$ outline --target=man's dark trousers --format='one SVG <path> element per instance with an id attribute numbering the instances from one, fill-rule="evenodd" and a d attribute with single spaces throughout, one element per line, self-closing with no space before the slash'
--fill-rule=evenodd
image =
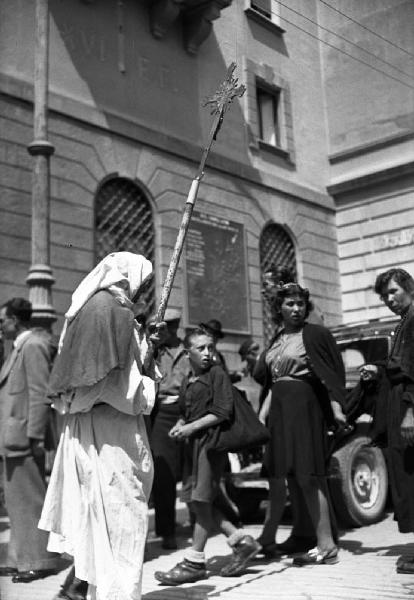
<path id="1" fill-rule="evenodd" d="M 180 444 L 168 436 L 168 432 L 176 423 L 180 415 L 178 402 L 167 404 L 157 403 L 151 415 L 151 428 L 150 443 L 154 461 L 154 469 L 155 475 L 152 492 L 155 511 L 155 529 L 158 536 L 167 537 L 175 535 L 175 520 L 176 486 L 181 474 L 181 463 L 180 459 L 181 453 Z"/>

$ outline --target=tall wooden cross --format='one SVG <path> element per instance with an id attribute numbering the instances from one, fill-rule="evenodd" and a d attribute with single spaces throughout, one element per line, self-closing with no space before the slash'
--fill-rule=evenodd
<path id="1" fill-rule="evenodd" d="M 189 226 L 201 179 L 204 175 L 205 164 L 213 142 L 216 138 L 223 121 L 224 115 L 235 97 L 241 97 L 244 93 L 246 89 L 244 85 L 238 85 L 238 79 L 232 76 L 237 64 L 233 62 L 227 69 L 226 79 L 220 84 L 219 89 L 215 92 L 213 96 L 205 101 L 204 105 L 212 105 L 212 109 L 211 113 L 214 118 L 207 143 L 204 148 L 198 170 L 196 176 L 193 180 L 190 189 L 185 205 L 182 220 L 166 277 L 164 283 L 159 306 L 157 311 L 156 318 L 157 323 L 161 322 L 163 319 L 184 244 L 185 239 Z"/>

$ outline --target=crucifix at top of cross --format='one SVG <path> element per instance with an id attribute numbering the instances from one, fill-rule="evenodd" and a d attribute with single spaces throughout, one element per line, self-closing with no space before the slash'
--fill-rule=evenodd
<path id="1" fill-rule="evenodd" d="M 246 89 L 245 84 L 238 85 L 238 79 L 232 76 L 236 67 L 236 63 L 232 62 L 228 68 L 225 80 L 220 85 L 217 91 L 209 98 L 205 99 L 204 106 L 212 105 L 211 114 L 215 115 L 209 136 L 207 144 L 204 149 L 195 180 L 200 181 L 203 176 L 205 163 L 213 142 L 215 141 L 223 121 L 224 115 L 235 97 L 241 97 L 244 93 Z"/>
<path id="2" fill-rule="evenodd" d="M 235 97 L 240 97 L 245 93 L 246 89 L 245 85 L 243 84 L 238 85 L 238 79 L 232 76 L 236 67 L 236 63 L 232 62 L 228 68 L 226 78 L 220 85 L 218 90 L 209 98 L 205 101 L 204 105 L 214 105 L 210 113 L 218 116 L 218 122 L 213 134 L 213 139 L 215 139 L 222 123 L 224 114 L 227 110 Z"/>

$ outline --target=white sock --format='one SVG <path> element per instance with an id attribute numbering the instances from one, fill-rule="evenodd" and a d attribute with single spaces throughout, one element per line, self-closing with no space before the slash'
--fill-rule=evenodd
<path id="1" fill-rule="evenodd" d="M 199 551 L 194 550 L 193 548 L 188 548 L 190 549 L 186 550 L 185 555 L 184 555 L 186 559 L 192 562 L 199 563 L 205 563 L 205 555 L 204 551 L 199 552 Z"/>

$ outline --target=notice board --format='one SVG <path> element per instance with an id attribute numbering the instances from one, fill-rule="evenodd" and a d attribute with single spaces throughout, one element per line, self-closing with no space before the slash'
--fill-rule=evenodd
<path id="1" fill-rule="evenodd" d="M 201 322 L 205 322 L 213 318 L 220 321 L 224 330 L 230 332 L 247 333 L 249 328 L 247 287 L 244 228 L 242 224 L 194 210 L 186 241 L 185 256 L 186 290 L 188 326 L 194 326 Z"/>

